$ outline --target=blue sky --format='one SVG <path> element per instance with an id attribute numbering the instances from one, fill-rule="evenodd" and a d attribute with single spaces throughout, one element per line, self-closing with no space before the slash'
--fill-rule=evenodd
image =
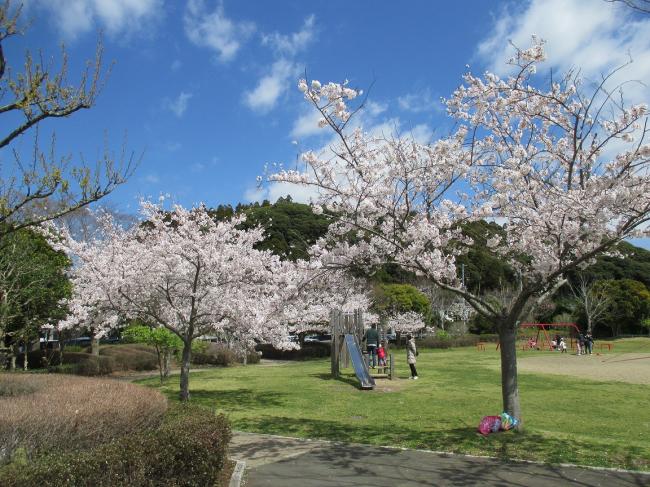
<path id="1" fill-rule="evenodd" d="M 631 55 L 635 62 L 624 74 L 627 78 L 650 81 L 650 19 L 601 0 L 540 0 L 512 2 L 355 1 L 306 2 L 302 1 L 196 0 L 27 0 L 24 16 L 33 22 L 25 35 L 3 44 L 9 63 L 17 64 L 26 48 L 57 56 L 59 44 L 65 41 L 72 73 L 78 72 L 84 60 L 92 57 L 99 29 L 104 32 L 105 59 L 116 63 L 95 107 L 67 119 L 46 123 L 40 133 L 43 138 L 56 128 L 58 152 L 92 160 L 102 151 L 106 133 L 111 148 L 118 150 L 126 133 L 129 148 L 145 154 L 132 180 L 109 196 L 112 203 L 127 211 L 135 209 L 138 198 L 166 194 L 185 206 L 203 202 L 211 206 L 267 197 L 273 200 L 288 189 L 272 186 L 257 191 L 255 178 L 263 172 L 265 163 L 292 164 L 298 151 L 322 146 L 325 141 L 295 84 L 301 75 L 326 81 L 350 80 L 351 86 L 370 91 L 369 106 L 362 120 L 367 128 L 409 132 L 423 140 L 448 132 L 450 125 L 439 99 L 452 93 L 468 63 L 477 73 L 489 68 L 501 73 L 509 53 L 508 39 L 525 46 L 532 33 L 547 39 L 552 65 L 558 70 L 581 65 L 586 76 L 596 78 Z M 631 89 L 631 98 L 649 101 L 649 89 L 639 85 Z M 19 141 L 19 148 L 29 147 L 31 139 Z M 306 197 L 292 190 L 297 200 Z"/>

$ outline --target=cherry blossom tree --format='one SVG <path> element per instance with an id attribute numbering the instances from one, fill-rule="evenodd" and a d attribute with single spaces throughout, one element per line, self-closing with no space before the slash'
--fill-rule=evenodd
<path id="1" fill-rule="evenodd" d="M 388 327 L 397 332 L 402 334 L 405 333 L 414 333 L 423 329 L 426 325 L 421 314 L 413 311 L 407 311 L 409 312 L 399 313 L 389 316 L 387 322 Z"/>
<path id="2" fill-rule="evenodd" d="M 516 333 L 518 322 L 528 309 L 563 282 L 565 272 L 584 266 L 624 238 L 648 235 L 647 224 L 650 214 L 650 146 L 643 141 L 647 133 L 646 105 L 626 105 L 617 93 L 620 86 L 611 87 L 613 74 L 594 84 L 581 79 L 577 70 L 561 78 L 549 77 L 536 84 L 536 66 L 546 59 L 542 41 L 534 38 L 530 49 L 517 49 L 511 63 L 513 73 L 504 78 L 488 72 L 481 76 L 466 73 L 463 83 L 447 101 L 448 112 L 458 122 L 455 133 L 426 146 L 408 137 L 373 136 L 350 124 L 358 92 L 344 84 L 299 81 L 299 88 L 322 115 L 321 126 L 330 128 L 337 140 L 321 153 L 307 152 L 302 157 L 308 169 L 304 172 L 279 170 L 268 179 L 311 186 L 317 190 L 316 213 L 328 209 L 341 217 L 330 226 L 330 234 L 313 251 L 333 268 L 394 262 L 425 277 L 432 283 L 464 298 L 475 311 L 495 323 L 500 337 L 503 410 L 522 418 L 517 380 Z M 490 218 L 503 223 L 504 237 L 493 237 L 487 243 L 516 269 L 513 298 L 503 305 L 465 289 L 458 280 L 455 258 L 472 243 L 460 232 L 463 222 Z M 339 245 L 330 246 L 338 235 Z"/>
<path id="3" fill-rule="evenodd" d="M 325 272 L 315 272 L 311 270 L 303 270 L 304 275 L 312 275 L 311 279 L 303 285 L 293 300 L 286 305 L 285 316 L 292 333 L 297 333 L 300 337 L 309 332 L 329 333 L 330 329 L 330 314 L 332 309 L 350 313 L 360 309 L 364 314 L 364 319 L 374 320 L 369 311 L 372 303 L 370 294 L 365 283 L 361 280 L 350 277 L 348 273 L 341 271 Z"/>
<path id="4" fill-rule="evenodd" d="M 108 214 L 102 225 L 102 237 L 90 242 L 76 241 L 65 228 L 50 233 L 53 244 L 69 253 L 77 264 L 72 277 L 76 292 L 70 303 L 71 314 L 62 326 L 74 326 L 91 319 L 94 329 L 105 332 L 116 327 L 126 318 L 138 318 L 148 323 L 168 329 L 183 341 L 180 389 L 180 398 L 185 401 L 189 399 L 189 376 L 192 341 L 198 337 L 228 330 L 244 342 L 259 338 L 283 348 L 288 334 L 282 314 L 284 300 L 295 292 L 303 276 L 292 262 L 283 262 L 269 251 L 255 250 L 254 245 L 263 239 L 263 229 L 241 230 L 242 216 L 215 223 L 203 206 L 187 210 L 177 205 L 170 211 L 163 211 L 161 205 L 145 202 L 142 211 L 145 223 L 127 230 L 115 225 Z"/>

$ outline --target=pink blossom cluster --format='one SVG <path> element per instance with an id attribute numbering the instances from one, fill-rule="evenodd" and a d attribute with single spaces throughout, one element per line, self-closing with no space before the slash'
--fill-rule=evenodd
<path id="1" fill-rule="evenodd" d="M 76 263 L 71 276 L 75 295 L 69 300 L 70 315 L 59 325 L 63 327 L 90 326 L 100 334 L 123 324 L 125 319 L 140 318 L 154 326 L 164 326 L 186 340 L 222 332 L 244 344 L 259 340 L 289 347 L 285 303 L 293 297 L 312 268 L 281 261 L 269 251 L 258 250 L 253 247 L 264 237 L 262 228 L 240 229 L 243 217 L 237 216 L 228 221 L 214 221 L 204 207 L 189 209 L 176 206 L 170 211 L 164 211 L 160 205 L 142 202 L 143 223 L 129 230 L 120 229 L 108 216 L 102 219 L 101 236 L 90 242 L 76 241 L 65 228 L 48 228 L 53 245 L 71 255 Z"/>
<path id="2" fill-rule="evenodd" d="M 518 71 L 504 79 L 491 72 L 479 77 L 469 73 L 464 76 L 464 82 L 447 101 L 448 112 L 460 125 L 455 133 L 426 146 L 410 138 L 376 136 L 345 126 L 349 118 L 340 116 L 346 99 L 345 84 L 300 81 L 299 86 L 338 139 L 326 153 L 307 152 L 302 155 L 307 171 L 277 171 L 269 179 L 316 187 L 319 195 L 314 207 L 315 212 L 332 211 L 341 217 L 330 227 L 330 234 L 313 249 L 313 254 L 328 268 L 395 262 L 463 295 L 481 312 L 498 312 L 485 302 L 459 287 L 455 259 L 469 241 L 459 230 L 464 222 L 481 219 L 495 220 L 503 224 L 504 238 L 494 237 L 487 244 L 508 259 L 517 269 L 529 292 L 541 292 L 557 281 L 566 269 L 585 263 L 621 239 L 649 234 L 647 223 L 650 216 L 649 146 L 645 143 L 647 110 L 644 104 L 625 108 L 614 103 L 605 83 L 590 91 L 573 72 L 541 89 L 534 82 L 535 66 L 546 58 L 542 41 L 534 37 L 532 47 L 519 51 L 512 61 Z M 325 85 L 330 96 L 321 95 Z M 345 114 L 356 111 L 345 106 Z"/>

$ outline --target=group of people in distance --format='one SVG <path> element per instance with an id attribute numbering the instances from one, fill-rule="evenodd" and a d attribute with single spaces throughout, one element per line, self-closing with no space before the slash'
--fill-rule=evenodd
<path id="1" fill-rule="evenodd" d="M 376 366 L 383 367 L 387 366 L 386 357 L 385 341 L 381 340 L 379 332 L 374 323 L 365 333 L 363 339 L 366 344 L 366 349 L 368 354 L 369 364 L 373 370 Z M 407 334 L 407 362 L 409 366 L 411 374 L 410 379 L 418 379 L 417 371 L 415 366 L 416 362 L 416 357 L 418 354 L 414 338 L 411 334 Z"/>
<path id="2" fill-rule="evenodd" d="M 584 335 L 581 331 L 576 339 L 576 355 L 592 354 L 593 348 L 594 338 L 590 332 L 585 333 Z M 566 343 L 564 338 L 559 335 L 556 335 L 551 343 L 553 349 L 562 353 L 566 353 L 567 349 Z"/>

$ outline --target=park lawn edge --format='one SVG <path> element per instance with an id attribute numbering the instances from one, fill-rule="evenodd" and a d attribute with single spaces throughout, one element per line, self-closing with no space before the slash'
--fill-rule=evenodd
<path id="1" fill-rule="evenodd" d="M 309 423 L 301 429 L 300 422 L 323 422 L 323 415 L 288 409 L 258 408 L 259 413 L 238 407 L 230 409 L 222 404 L 220 393 L 230 393 L 237 388 L 247 387 L 256 392 L 271 392 L 256 384 L 255 380 L 267 381 L 270 377 L 260 375 L 257 366 L 248 365 L 253 375 L 247 377 L 240 365 L 229 371 L 223 368 L 203 369 L 201 374 L 193 375 L 194 385 L 208 403 L 200 405 L 227 413 L 235 430 L 244 432 L 334 442 L 351 443 L 427 451 L 443 454 L 457 454 L 498 459 L 503 461 L 529 462 L 553 465 L 563 465 L 637 472 L 650 472 L 649 449 L 642 440 L 624 432 L 619 436 L 598 436 L 600 428 L 594 428 L 584 433 L 577 430 L 567 432 L 550 430 L 543 425 L 537 428 L 528 428 L 522 433 L 508 432 L 482 437 L 469 425 L 458 437 L 443 437 L 448 431 L 442 429 L 437 432 L 425 426 L 417 431 L 422 433 L 422 438 L 401 436 L 392 431 L 370 438 L 363 435 L 364 425 L 360 422 L 357 428 L 344 418 L 349 411 L 341 411 L 340 419 L 335 413 L 337 427 L 351 429 L 346 438 L 333 437 L 336 433 L 322 430 L 323 434 L 311 434 Z M 567 376 L 556 376 L 539 372 L 521 372 L 523 382 L 561 381 L 569 387 L 573 384 L 585 384 L 599 388 L 609 385 L 621 392 L 628 385 L 613 381 L 598 381 Z M 327 359 L 285 364 L 285 370 L 304 367 L 303 373 L 313 372 L 327 366 Z M 442 350 L 423 350 L 424 356 L 436 361 L 446 352 Z M 344 373 L 343 382 L 337 382 L 339 388 L 354 381 L 354 375 Z M 174 400 L 177 394 L 172 382 L 167 384 L 166 394 Z M 491 368 L 490 361 L 480 360 L 471 365 L 482 369 Z M 448 363 L 448 368 L 458 367 L 458 357 L 454 356 Z M 646 385 L 629 385 L 636 388 L 636 395 L 644 393 Z M 439 432 L 442 439 L 442 449 L 435 444 Z M 158 387 L 153 381 L 138 381 L 151 386 Z M 291 377 L 280 376 L 272 380 L 291 380 Z M 611 414 L 608 426 L 615 425 L 615 419 Z M 618 405 L 617 400 L 609 398 L 611 405 Z M 523 435 L 520 442 L 515 438 L 518 434 Z M 210 385 L 201 387 L 204 380 Z M 458 349 L 462 360 L 463 349 Z M 316 380 L 313 387 L 320 387 Z M 612 442 L 603 440 L 612 437 Z M 280 395 L 285 389 L 277 391 Z M 647 427 L 643 421 L 642 428 Z"/>

